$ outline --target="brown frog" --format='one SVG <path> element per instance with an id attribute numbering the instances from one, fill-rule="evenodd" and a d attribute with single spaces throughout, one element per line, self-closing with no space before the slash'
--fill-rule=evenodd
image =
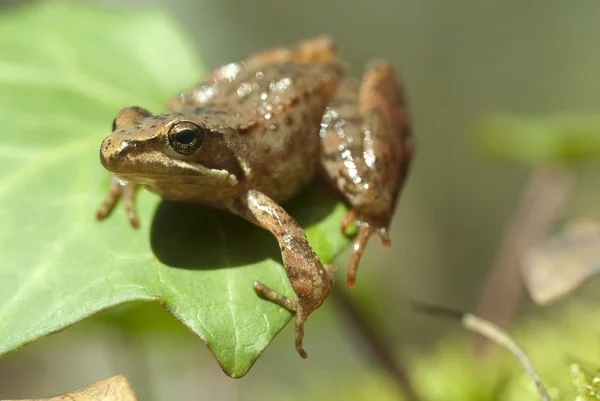
<path id="1" fill-rule="evenodd" d="M 318 171 L 323 174 L 352 206 L 341 227 L 344 233 L 353 222 L 359 226 L 348 271 L 348 287 L 354 287 L 357 268 L 368 238 L 376 232 L 389 247 L 388 229 L 399 192 L 404 183 L 413 153 L 413 143 L 402 91 L 391 66 L 382 61 L 371 63 L 360 84 L 352 78 L 337 56 L 334 43 L 329 37 L 321 36 L 287 47 L 273 48 L 216 69 L 201 84 L 169 101 L 170 113 L 155 115 L 139 107 L 128 107 L 121 110 L 114 121 L 112 134 L 103 141 L 100 151 L 101 163 L 115 176 L 108 195 L 98 212 L 98 219 L 104 219 L 122 196 L 130 222 L 136 228 L 139 224 L 134 205 L 135 188 L 140 184 L 165 199 L 197 202 L 229 211 L 271 232 L 279 243 L 285 270 L 297 298 L 287 298 L 257 281 L 253 287 L 259 295 L 296 313 L 296 349 L 303 358 L 307 356 L 302 347 L 303 326 L 308 316 L 321 305 L 330 293 L 333 283 L 333 271 L 323 266 L 308 242 L 302 228 L 280 205 L 307 185 Z"/>

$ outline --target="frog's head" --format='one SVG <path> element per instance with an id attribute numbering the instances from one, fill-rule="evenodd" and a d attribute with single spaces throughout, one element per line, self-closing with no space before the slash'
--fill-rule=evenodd
<path id="1" fill-rule="evenodd" d="M 214 187 L 233 186 L 237 184 L 243 172 L 228 140 L 228 135 L 210 121 L 197 116 L 177 113 L 153 115 L 148 111 L 139 107 L 127 107 L 120 111 L 113 123 L 113 133 L 103 141 L 100 151 L 100 159 L 105 168 L 124 180 L 151 186 L 166 186 L 179 181 L 191 185 L 199 185 L 207 189 Z"/>

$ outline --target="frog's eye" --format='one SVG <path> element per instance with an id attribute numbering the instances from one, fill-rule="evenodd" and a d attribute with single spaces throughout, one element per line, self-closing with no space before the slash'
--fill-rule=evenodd
<path id="1" fill-rule="evenodd" d="M 169 146 L 176 152 L 183 155 L 189 155 L 199 150 L 202 146 L 205 134 L 205 130 L 201 127 L 191 122 L 179 122 L 171 127 L 167 136 Z"/>

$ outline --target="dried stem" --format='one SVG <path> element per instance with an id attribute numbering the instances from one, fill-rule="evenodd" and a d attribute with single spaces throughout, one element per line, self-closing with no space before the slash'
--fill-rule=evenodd
<path id="1" fill-rule="evenodd" d="M 463 313 L 446 308 L 420 304 L 415 304 L 417 308 L 429 314 L 440 314 L 459 319 L 464 327 L 468 330 L 482 336 L 496 344 L 501 346 L 508 350 L 515 356 L 526 372 L 532 379 L 536 387 L 542 401 L 550 401 L 551 399 L 542 381 L 530 360 L 525 353 L 509 335 L 499 327 L 486 320 L 469 313 Z"/>
<path id="2" fill-rule="evenodd" d="M 550 397 L 531 361 L 525 353 L 511 337 L 499 327 L 490 322 L 480 318 L 472 314 L 465 314 L 462 319 L 463 326 L 471 331 L 481 335 L 512 352 L 524 369 L 534 382 L 540 396 L 543 401 L 550 401 Z"/>
<path id="3" fill-rule="evenodd" d="M 376 329 L 348 296 L 346 290 L 342 290 L 335 286 L 333 292 L 333 298 L 349 324 L 354 328 L 353 333 L 357 333 L 358 336 L 367 347 L 374 360 L 376 360 L 391 377 L 401 393 L 410 401 L 418 401 L 420 400 L 414 388 L 407 369 L 401 362 L 397 354 L 385 339 L 380 330 Z"/>
<path id="4" fill-rule="evenodd" d="M 476 311 L 477 315 L 496 324 L 501 327 L 508 327 L 516 310 L 523 292 L 522 279 L 520 273 L 521 264 L 525 252 L 544 237 L 557 217 L 558 213 L 571 194 L 574 182 L 574 177 L 571 171 L 565 167 L 547 166 L 535 170 L 522 194 L 520 203 L 511 221 L 491 271 L 488 276 Z M 472 343 L 474 354 L 480 356 L 485 354 L 489 344 L 486 338 L 479 336 L 475 336 Z"/>

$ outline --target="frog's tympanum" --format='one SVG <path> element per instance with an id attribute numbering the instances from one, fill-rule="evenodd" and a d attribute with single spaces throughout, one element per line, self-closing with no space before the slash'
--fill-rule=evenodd
<path id="1" fill-rule="evenodd" d="M 391 66 L 383 61 L 372 62 L 360 83 L 350 76 L 344 64 L 338 59 L 333 41 L 324 35 L 290 47 L 273 48 L 216 69 L 201 84 L 169 101 L 169 113 L 154 115 L 141 107 L 128 107 L 121 110 L 114 121 L 112 134 L 103 141 L 100 151 L 101 163 L 115 176 L 109 194 L 98 212 L 98 219 L 106 217 L 118 199 L 123 196 L 130 222 L 135 228 L 139 225 L 134 206 L 135 189 L 139 184 L 166 199 L 196 202 L 229 211 L 271 232 L 278 241 L 284 265 L 296 298 L 287 298 L 257 281 L 253 287 L 259 295 L 296 313 L 296 349 L 302 357 L 307 357 L 302 347 L 303 326 L 308 316 L 321 305 L 330 293 L 333 283 L 333 270 L 323 266 L 308 242 L 302 228 L 280 205 L 304 188 L 318 172 L 322 174 L 345 198 L 352 208 L 342 223 L 343 233 L 352 224 L 358 224 L 358 233 L 354 243 L 347 279 L 349 288 L 354 287 L 357 268 L 369 237 L 377 232 L 385 246 L 389 246 L 388 229 L 399 192 L 405 181 L 414 149 L 403 94 Z"/>

